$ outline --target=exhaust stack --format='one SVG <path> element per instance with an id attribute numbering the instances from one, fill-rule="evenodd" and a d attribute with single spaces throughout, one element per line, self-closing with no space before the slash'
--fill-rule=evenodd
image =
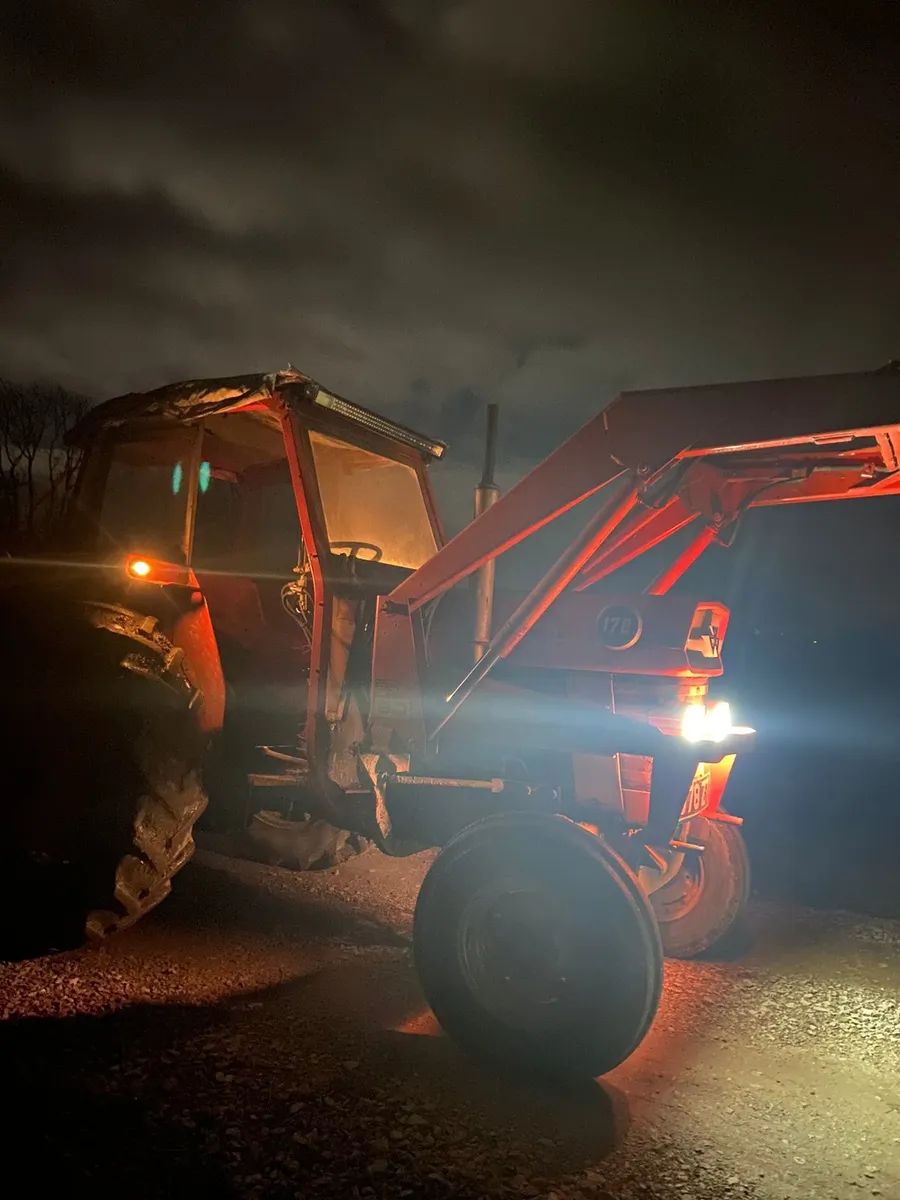
<path id="1" fill-rule="evenodd" d="M 474 578 L 475 594 L 474 658 L 476 663 L 481 659 L 490 644 L 495 575 L 495 560 L 491 559 L 478 570 Z M 487 419 L 484 463 L 482 478 L 475 490 L 474 513 L 476 519 L 497 501 L 500 493 L 495 481 L 495 473 L 498 415 L 498 404 L 492 403 L 487 405 Z"/>

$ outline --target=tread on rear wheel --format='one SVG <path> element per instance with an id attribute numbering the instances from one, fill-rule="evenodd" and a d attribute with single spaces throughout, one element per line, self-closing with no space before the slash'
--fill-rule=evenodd
<path id="1" fill-rule="evenodd" d="M 193 854 L 192 827 L 207 803 L 201 775 L 205 741 L 197 722 L 198 693 L 191 683 L 182 653 L 158 632 L 156 621 L 111 605 L 86 605 L 67 626 L 47 635 L 39 656 L 52 665 L 52 679 L 17 674 L 19 705 L 11 715 L 17 734 L 12 757 L 19 755 L 28 787 L 19 804 L 7 844 L 2 923 L 3 949 L 22 954 L 69 948 L 106 937 L 134 923 L 170 894 L 172 879 Z M 20 655 L 16 667 L 34 666 L 30 659 Z"/>

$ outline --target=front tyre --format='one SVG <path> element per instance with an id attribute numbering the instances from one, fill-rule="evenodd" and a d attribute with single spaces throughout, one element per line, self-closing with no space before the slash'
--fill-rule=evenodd
<path id="1" fill-rule="evenodd" d="M 297 871 L 334 867 L 365 851 L 370 844 L 367 840 L 346 830 L 336 827 L 321 819 L 307 814 L 301 819 L 286 818 L 276 811 L 261 811 L 254 814 L 245 833 L 248 856 L 255 860 Z"/>
<path id="2" fill-rule="evenodd" d="M 703 852 L 686 851 L 681 868 L 672 880 L 651 895 L 650 900 L 659 925 L 661 939 L 667 958 L 691 959 L 715 949 L 723 951 L 740 926 L 749 900 L 751 879 L 749 858 L 743 837 L 738 826 L 696 817 L 679 834 L 684 840 L 704 845 Z"/>
<path id="3" fill-rule="evenodd" d="M 644 1039 L 656 1013 L 662 988 L 663 958 L 653 913 L 631 870 L 599 839 L 564 817 L 527 813 L 509 813 L 490 817 L 465 829 L 444 848 L 425 877 L 417 903 L 414 922 L 414 957 L 425 996 L 445 1032 L 476 1057 L 514 1068 L 594 1078 L 621 1064 Z"/>

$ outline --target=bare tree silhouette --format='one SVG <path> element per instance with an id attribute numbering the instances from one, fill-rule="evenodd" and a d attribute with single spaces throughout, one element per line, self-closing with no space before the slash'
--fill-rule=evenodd
<path id="1" fill-rule="evenodd" d="M 0 379 L 0 541 L 5 549 L 36 546 L 46 540 L 58 521 L 72 488 L 80 459 L 80 450 L 66 441 L 67 432 L 89 406 L 90 400 L 56 385 L 40 384 L 20 384 Z"/>

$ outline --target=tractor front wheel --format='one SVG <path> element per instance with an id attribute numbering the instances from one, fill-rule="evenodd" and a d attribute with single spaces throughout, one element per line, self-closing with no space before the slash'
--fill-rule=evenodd
<path id="1" fill-rule="evenodd" d="M 301 820 L 286 818 L 276 811 L 261 811 L 254 814 L 243 838 L 246 856 L 265 863 L 297 871 L 333 867 L 363 852 L 371 845 L 366 839 L 307 814 Z"/>
<path id="2" fill-rule="evenodd" d="M 691 959 L 715 949 L 723 952 L 739 928 L 750 896 L 750 863 L 745 843 L 739 828 L 731 824 L 696 817 L 679 833 L 683 840 L 705 846 L 703 851 L 686 851 L 679 873 L 650 897 L 666 956 L 679 959 Z"/>
<path id="3" fill-rule="evenodd" d="M 522 812 L 492 816 L 464 829 L 441 851 L 423 882 L 414 918 L 414 951 L 419 978 L 428 1003 L 446 1033 L 474 1056 L 517 1069 L 594 1078 L 614 1068 L 631 1054 L 647 1034 L 659 1004 L 663 973 L 662 951 L 652 911 L 631 870 L 603 841 L 563 817 Z"/>

